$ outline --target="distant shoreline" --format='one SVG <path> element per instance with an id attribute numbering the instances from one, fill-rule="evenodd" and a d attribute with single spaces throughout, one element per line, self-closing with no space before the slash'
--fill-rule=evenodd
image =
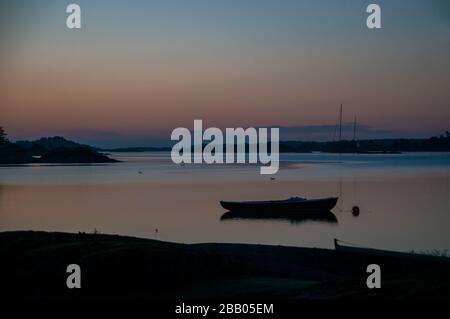
<path id="1" fill-rule="evenodd" d="M 34 141 L 24 141 L 10 142 L 6 140 L 0 145 L 0 165 L 40 163 L 70 163 L 74 164 L 79 163 L 114 163 L 118 161 L 107 156 L 109 152 L 123 153 L 128 152 L 171 152 L 171 147 L 133 147 L 111 148 L 100 148 L 71 141 L 59 136 L 42 138 Z M 280 141 L 279 148 L 279 153 L 314 153 L 347 154 L 399 154 L 403 152 L 450 152 L 450 134 L 434 137 L 427 139 L 389 139 L 351 141 L 347 140 L 328 142 Z M 245 144 L 245 153 L 249 152 L 249 145 Z M 235 145 L 235 153 L 238 147 Z"/>
<path id="2" fill-rule="evenodd" d="M 314 152 L 331 153 L 347 153 L 370 154 L 396 154 L 404 152 L 450 152 L 450 136 L 441 136 L 439 137 L 432 137 L 428 139 L 388 139 L 350 140 L 319 142 L 309 141 L 280 141 L 279 148 L 279 153 L 310 153 Z M 98 148 L 98 150 L 106 152 L 170 152 L 172 147 L 123 147 L 119 148 Z M 246 152 L 249 152 L 249 145 L 246 143 Z"/>

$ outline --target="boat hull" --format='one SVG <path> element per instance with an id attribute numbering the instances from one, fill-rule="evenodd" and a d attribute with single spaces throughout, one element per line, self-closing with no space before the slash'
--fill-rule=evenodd
<path id="1" fill-rule="evenodd" d="M 304 212 L 313 212 L 317 211 L 320 212 L 329 211 L 336 205 L 338 198 L 334 197 L 329 198 L 317 199 L 294 202 L 284 201 L 249 202 L 237 202 L 221 201 L 220 203 L 222 207 L 229 211 L 234 212 Z"/>

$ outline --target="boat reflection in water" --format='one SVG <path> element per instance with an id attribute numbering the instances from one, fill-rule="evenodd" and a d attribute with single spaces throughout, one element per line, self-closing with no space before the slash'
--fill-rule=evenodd
<path id="1" fill-rule="evenodd" d="M 257 201 L 231 202 L 232 201 L 220 201 L 220 205 L 229 211 L 221 216 L 221 220 L 238 219 L 267 220 L 282 220 L 297 224 L 309 221 L 315 221 L 331 223 L 337 223 L 337 218 L 330 210 L 336 205 L 338 198 L 333 197 L 314 199 L 307 199 L 299 197 L 292 197 L 285 200 Z"/>
<path id="2" fill-rule="evenodd" d="M 304 211 L 300 212 L 287 212 L 265 211 L 259 211 L 250 210 L 248 211 L 229 211 L 225 213 L 221 216 L 221 221 L 232 220 L 262 220 L 287 221 L 293 224 L 298 224 L 311 221 L 316 222 L 321 222 L 333 224 L 337 224 L 338 222 L 337 217 L 330 211 L 325 210 L 323 211 L 316 211 L 308 212 Z"/>

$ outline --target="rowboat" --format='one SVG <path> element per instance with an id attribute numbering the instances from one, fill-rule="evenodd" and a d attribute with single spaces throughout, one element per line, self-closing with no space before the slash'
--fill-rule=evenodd
<path id="1" fill-rule="evenodd" d="M 338 199 L 337 197 L 333 197 L 317 199 L 307 199 L 298 197 L 295 197 L 284 200 L 260 201 L 246 201 L 240 202 L 224 201 L 220 201 L 221 206 L 227 210 L 233 212 L 301 212 L 330 211 L 336 204 Z"/>

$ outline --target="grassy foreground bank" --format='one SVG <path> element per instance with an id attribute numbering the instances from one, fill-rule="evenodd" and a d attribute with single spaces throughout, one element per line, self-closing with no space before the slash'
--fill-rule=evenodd
<path id="1" fill-rule="evenodd" d="M 276 246 L 233 244 L 181 244 L 113 235 L 55 233 L 22 231 L 0 233 L 0 268 L 2 279 L 2 296 L 8 298 L 63 298 L 86 298 L 90 299 L 121 298 L 314 298 L 450 298 L 450 263 L 424 262 L 337 252 L 333 250 Z M 370 290 L 366 286 L 366 266 L 372 263 L 380 264 L 382 271 L 382 288 Z M 82 288 L 69 290 L 66 286 L 66 267 L 70 264 L 78 264 L 81 268 Z"/>

